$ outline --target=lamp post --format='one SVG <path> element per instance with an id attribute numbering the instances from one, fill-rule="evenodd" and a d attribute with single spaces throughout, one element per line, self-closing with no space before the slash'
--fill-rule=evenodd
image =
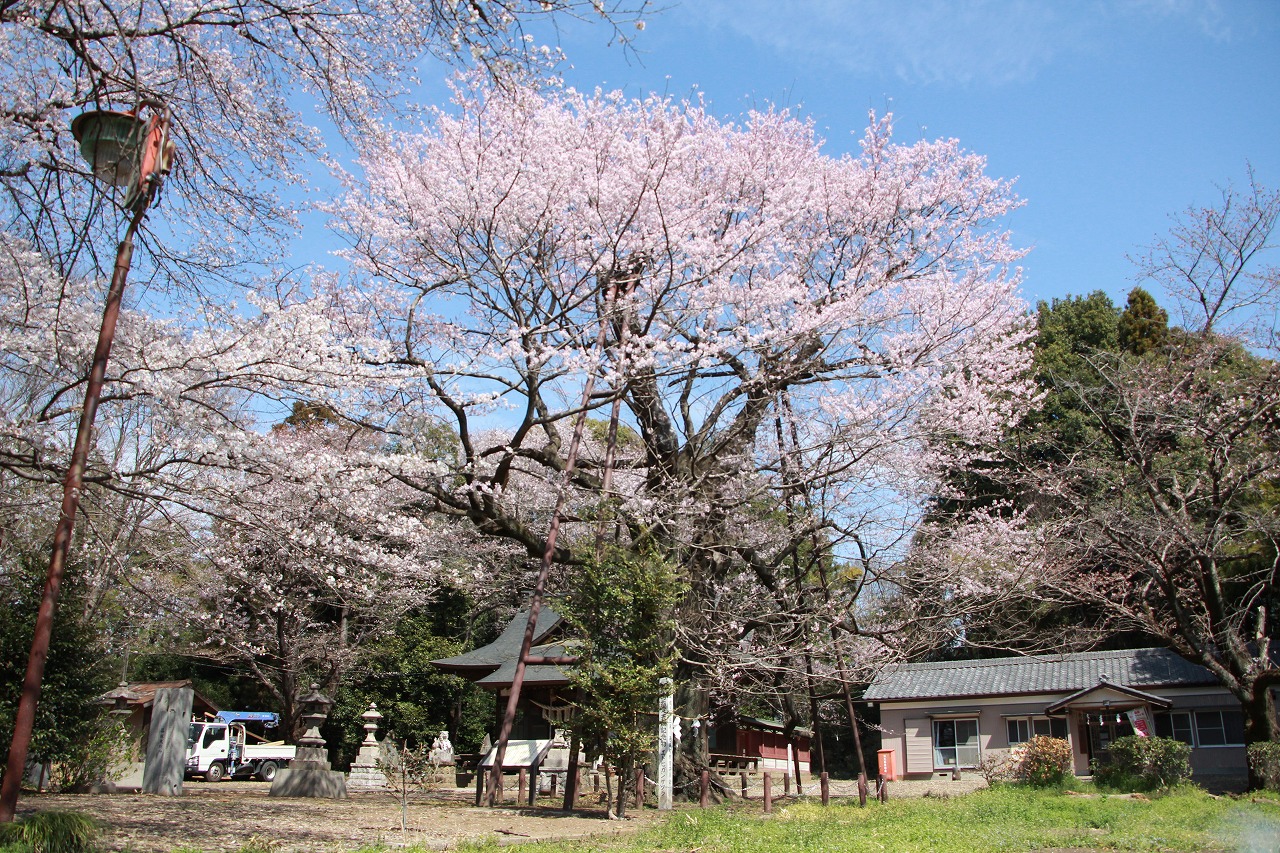
<path id="1" fill-rule="evenodd" d="M 133 112 L 94 111 L 79 115 L 70 127 L 97 179 L 111 186 L 128 186 L 123 206 L 131 217 L 119 247 L 87 383 L 84 403 L 70 461 L 63 481 L 63 497 L 47 573 L 3 779 L 0 783 L 0 822 L 12 822 L 23 777 L 52 630 L 53 619 L 78 507 L 92 431 L 133 251 L 133 239 L 147 209 L 158 192 L 172 160 L 173 144 L 169 138 L 169 113 L 162 103 L 144 100 Z"/>

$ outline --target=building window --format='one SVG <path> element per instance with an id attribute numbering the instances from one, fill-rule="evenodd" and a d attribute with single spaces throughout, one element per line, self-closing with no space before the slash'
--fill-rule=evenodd
<path id="1" fill-rule="evenodd" d="M 1213 746 L 1242 745 L 1244 741 L 1243 720 L 1242 711 L 1195 711 L 1196 736 L 1199 746 Z"/>
<path id="2" fill-rule="evenodd" d="M 1012 718 L 1007 719 L 1008 742 L 1011 747 L 1025 743 L 1033 737 L 1043 736 L 1064 739 L 1068 739 L 1068 730 L 1067 721 L 1062 718 L 1038 717 Z"/>
<path id="3" fill-rule="evenodd" d="M 958 719 L 956 720 L 935 720 L 933 724 L 935 769 L 951 769 L 959 767 L 975 767 L 980 759 L 980 750 L 978 740 L 978 719 Z"/>
<path id="4" fill-rule="evenodd" d="M 1155 728 L 1155 734 L 1159 737 L 1172 738 L 1194 746 L 1191 715 L 1189 712 L 1157 713 L 1154 718 Z"/>

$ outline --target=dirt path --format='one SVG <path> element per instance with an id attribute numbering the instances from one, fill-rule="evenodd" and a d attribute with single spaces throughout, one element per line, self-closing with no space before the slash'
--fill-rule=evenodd
<path id="1" fill-rule="evenodd" d="M 19 815 L 46 809 L 72 810 L 96 818 L 104 828 L 104 849 L 137 853 L 164 853 L 183 848 L 213 853 L 233 853 L 256 837 L 276 853 L 347 850 L 382 843 L 392 846 L 416 844 L 432 849 L 449 849 L 465 839 L 495 839 L 501 842 L 575 838 L 632 831 L 656 819 L 656 811 L 647 808 L 638 818 L 621 822 L 605 820 L 602 811 L 585 808 L 568 815 L 547 806 L 534 809 L 478 808 L 470 805 L 471 791 L 441 792 L 416 797 L 407 804 L 407 832 L 401 832 L 401 804 L 389 793 L 354 793 L 345 801 L 269 798 L 266 783 L 246 782 L 203 783 L 186 782 L 182 797 L 170 798 L 133 794 L 85 795 L 25 795 L 19 803 Z"/>

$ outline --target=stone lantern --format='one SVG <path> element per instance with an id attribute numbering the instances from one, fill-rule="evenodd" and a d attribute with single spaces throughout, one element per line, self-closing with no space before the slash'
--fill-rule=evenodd
<path id="1" fill-rule="evenodd" d="M 348 780 L 349 787 L 356 789 L 381 790 L 387 786 L 388 780 L 379 765 L 381 754 L 381 747 L 376 738 L 378 724 L 383 716 L 377 711 L 375 703 L 371 703 L 368 709 L 361 716 L 366 734 L 360 750 L 352 765 Z"/>
<path id="2" fill-rule="evenodd" d="M 341 772 L 332 770 L 328 759 L 327 748 L 320 729 L 335 701 L 320 693 L 317 685 L 312 683 L 310 693 L 299 698 L 299 703 L 307 729 L 299 739 L 295 757 L 286 768 L 279 770 L 269 792 L 270 796 L 325 798 L 343 799 L 347 797 L 346 778 Z"/>

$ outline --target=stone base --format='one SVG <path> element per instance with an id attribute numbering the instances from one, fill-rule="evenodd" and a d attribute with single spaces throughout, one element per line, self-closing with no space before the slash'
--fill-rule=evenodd
<path id="1" fill-rule="evenodd" d="M 388 780 L 382 771 L 376 766 L 353 764 L 347 778 L 347 787 L 353 790 L 382 790 L 389 786 Z"/>
<path id="2" fill-rule="evenodd" d="M 342 772 L 330 770 L 327 762 L 299 761 L 295 760 L 289 767 L 279 769 L 269 791 L 269 796 L 278 797 L 292 797 L 346 799 L 348 795 L 345 776 Z"/>

